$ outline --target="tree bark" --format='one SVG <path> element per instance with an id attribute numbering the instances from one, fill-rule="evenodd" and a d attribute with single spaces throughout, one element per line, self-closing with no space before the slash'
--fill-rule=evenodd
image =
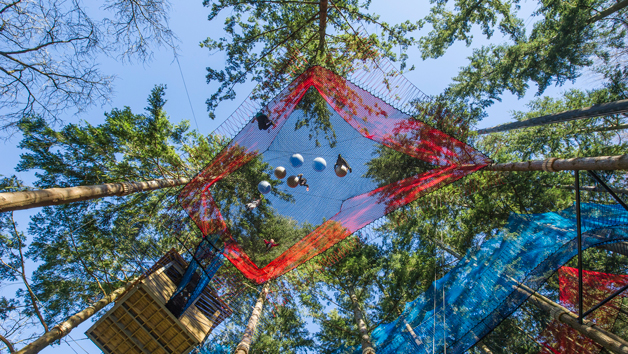
<path id="1" fill-rule="evenodd" d="M 8 339 L 7 340 L 4 336 L 0 335 L 0 341 L 2 341 L 7 347 L 8 351 L 10 354 L 15 352 L 15 350 L 13 346 Z"/>
<path id="2" fill-rule="evenodd" d="M 628 155 L 619 155 L 615 156 L 583 157 L 564 159 L 552 158 L 544 160 L 535 160 L 523 162 L 518 162 L 494 164 L 490 164 L 484 169 L 490 171 L 540 171 L 553 172 L 571 170 L 628 170 Z M 467 168 L 463 165 L 461 169 Z"/>
<path id="3" fill-rule="evenodd" d="M 360 309 L 359 304 L 357 297 L 351 288 L 349 290 L 350 299 L 351 299 L 355 322 L 358 328 L 360 335 L 362 350 L 362 354 L 376 354 L 375 349 L 374 349 L 370 340 L 370 335 L 363 317 L 362 313 Z"/>
<path id="4" fill-rule="evenodd" d="M 57 325 L 40 337 L 20 350 L 14 353 L 19 354 L 33 354 L 38 353 L 46 347 L 56 341 L 66 336 L 70 331 L 76 327 L 113 301 L 115 301 L 130 288 L 135 284 L 138 278 L 136 278 L 130 282 L 124 287 L 119 288 L 87 308 L 72 316 L 67 320 Z"/>
<path id="5" fill-rule="evenodd" d="M 594 117 L 609 115 L 624 113 L 628 112 L 628 100 L 622 100 L 614 102 L 606 103 L 580 109 L 562 112 L 510 123 L 508 123 L 488 128 L 480 129 L 475 132 L 481 135 L 496 132 L 500 132 L 523 128 L 538 126 L 575 120 Z M 609 11 L 622 3 L 624 7 L 628 5 L 628 0 L 624 0 L 606 11 Z M 602 15 L 605 12 L 602 12 L 595 17 Z"/>
<path id="6" fill-rule="evenodd" d="M 613 353 L 618 354 L 628 354 L 628 342 L 616 335 L 599 328 L 590 321 L 585 320 L 583 325 L 579 324 L 578 316 L 574 314 L 564 307 L 537 293 L 530 288 L 522 284 L 517 284 L 515 291 L 521 292 L 528 296 L 528 301 L 547 312 L 551 314 L 554 319 L 569 326 L 577 331 Z M 443 249 L 459 260 L 463 258 L 455 252 L 450 252 L 449 247 L 443 247 Z M 437 245 L 441 246 L 444 244 L 436 240 Z"/>
<path id="7" fill-rule="evenodd" d="M 4 212 L 53 205 L 57 205 L 111 196 L 121 196 L 137 192 L 146 191 L 182 185 L 190 181 L 186 178 L 177 178 L 175 179 L 165 179 L 142 182 L 134 182 L 112 183 L 97 185 L 62 188 L 54 188 L 30 191 L 0 193 L 0 212 Z"/>
<path id="8" fill-rule="evenodd" d="M 236 348 L 235 354 L 248 354 L 253 336 L 254 336 L 255 330 L 262 313 L 264 302 L 268 293 L 269 289 L 269 283 L 266 283 L 261 292 L 254 307 L 250 317 L 245 331 L 241 341 Z"/>
<path id="9" fill-rule="evenodd" d="M 321 58 L 325 51 L 326 28 L 327 24 L 327 20 L 328 0 L 320 0 L 319 5 L 319 43 L 317 51 L 317 59 Z M 321 64 L 323 63 L 318 63 Z"/>

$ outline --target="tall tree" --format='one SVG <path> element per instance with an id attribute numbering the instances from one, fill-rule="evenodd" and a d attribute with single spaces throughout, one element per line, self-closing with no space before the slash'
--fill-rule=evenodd
<path id="1" fill-rule="evenodd" d="M 497 31 L 506 37 L 506 43 L 498 45 L 491 44 L 473 50 L 469 65 L 462 69 L 446 93 L 450 97 L 464 97 L 481 107 L 487 107 L 500 98 L 503 92 L 508 91 L 520 97 L 525 94 L 531 82 L 538 86 L 538 94 L 542 94 L 549 85 L 561 85 L 580 76 L 585 69 L 597 66 L 610 80 L 613 75 L 622 75 L 624 65 L 613 58 L 619 58 L 625 51 L 625 25 L 626 3 L 600 0 L 581 0 L 574 2 L 539 1 L 531 17 L 535 20 L 530 33 L 526 33 L 526 20 L 519 15 L 521 8 L 520 1 L 475 1 L 457 0 L 453 11 L 445 1 L 436 1 L 425 21 L 434 27 L 428 34 L 419 40 L 423 58 L 437 58 L 442 56 L 449 47 L 459 40 L 471 45 L 473 36 L 469 34 L 472 26 L 480 26 L 483 35 L 490 39 Z"/>
<path id="2" fill-rule="evenodd" d="M 42 314 L 41 302 L 35 294 L 31 285 L 30 274 L 27 270 L 26 260 L 27 242 L 24 233 L 20 231 L 12 213 L 0 213 L 0 284 L 6 286 L 12 284 L 18 284 L 18 289 L 13 298 L 8 298 L 4 295 L 0 297 L 0 338 L 9 351 L 13 352 L 18 339 L 28 338 L 28 331 L 33 328 L 47 332 L 49 328 Z M 24 189 L 22 183 L 14 177 L 0 179 L 0 191 L 12 191 Z"/>
<path id="3" fill-rule="evenodd" d="M 98 299 L 109 297 L 168 249 L 179 246 L 167 224 L 170 220 L 168 208 L 174 204 L 174 192 L 167 189 L 150 194 L 138 194 L 44 208 L 40 213 L 32 217 L 28 232 L 32 240 L 23 256 L 39 263 L 37 270 L 28 276 L 34 295 L 42 305 L 43 320 L 50 325 L 58 323 L 85 308 Z M 138 179 L 186 176 L 203 165 L 223 147 L 220 141 L 203 138 L 194 132 L 188 132 L 189 123 L 171 124 L 163 108 L 165 87 L 157 86 L 148 98 L 147 115 L 133 114 L 129 108 L 115 109 L 106 115 L 105 123 L 96 127 L 88 124 L 69 125 L 57 132 L 42 119 L 23 119 L 19 125 L 25 137 L 19 145 L 30 152 L 23 154 L 18 170 L 38 169 L 36 186 L 43 187 L 92 184 L 104 181 L 131 181 Z M 178 227 L 182 233 L 186 228 Z"/>
<path id="4" fill-rule="evenodd" d="M 151 57 L 155 47 L 165 46 L 175 48 L 176 38 L 168 25 L 169 3 L 165 0 L 150 0 L 142 1 L 118 0 L 107 1 L 102 4 L 103 13 L 97 14 L 89 11 L 83 1 L 49 0 L 1 0 L 0 5 L 0 16 L 2 24 L 0 28 L 0 77 L 0 130 L 14 132 L 18 121 L 24 116 L 38 116 L 47 121 L 60 121 L 62 112 L 81 111 L 96 103 L 103 102 L 110 97 L 113 76 L 99 70 L 97 57 L 104 55 L 112 56 L 122 60 L 138 60 L 145 63 Z M 105 18 L 99 19 L 104 12 Z"/>
<path id="5" fill-rule="evenodd" d="M 315 322 L 321 326 L 321 330 L 315 335 L 320 345 L 320 351 L 324 353 L 336 353 L 340 349 L 360 348 L 364 353 L 375 353 L 370 337 L 371 331 L 387 316 L 381 317 L 374 307 L 379 292 L 374 279 L 380 276 L 382 255 L 378 247 L 371 245 L 364 245 L 356 249 L 333 265 L 321 268 L 317 263 L 300 268 L 300 275 L 297 281 L 297 288 L 300 292 L 301 301 L 306 305 Z"/>
<path id="6" fill-rule="evenodd" d="M 227 36 L 222 38 L 208 37 L 201 45 L 212 51 L 224 51 L 227 59 L 224 68 L 208 67 L 207 82 L 219 82 L 220 87 L 207 101 L 208 113 L 213 119 L 216 106 L 223 100 L 235 98 L 234 86 L 249 79 L 260 84 L 259 91 L 254 92 L 254 97 L 266 101 L 289 82 L 292 75 L 302 71 L 304 61 L 323 65 L 341 74 L 347 72 L 355 60 L 383 56 L 395 61 L 400 60 L 403 70 L 407 59 L 405 52 L 415 41 L 408 33 L 418 28 L 418 23 L 409 21 L 396 25 L 391 25 L 380 20 L 379 16 L 367 12 L 370 1 L 349 0 L 289 1 L 273 1 L 205 0 L 204 5 L 211 8 L 209 19 L 214 20 L 222 10 L 232 9 L 224 23 Z M 363 31 L 361 23 L 377 26 L 379 33 L 370 35 Z M 399 56 L 393 49 L 397 46 L 401 47 Z"/>

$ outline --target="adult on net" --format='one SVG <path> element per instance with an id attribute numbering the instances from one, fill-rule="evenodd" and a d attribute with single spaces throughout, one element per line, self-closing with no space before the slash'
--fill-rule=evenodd
<path id="1" fill-rule="evenodd" d="M 348 163 L 341 155 L 342 154 L 338 154 L 338 157 L 336 163 L 334 167 L 336 170 L 336 167 L 345 166 L 350 173 L 352 172 L 352 170 Z"/>

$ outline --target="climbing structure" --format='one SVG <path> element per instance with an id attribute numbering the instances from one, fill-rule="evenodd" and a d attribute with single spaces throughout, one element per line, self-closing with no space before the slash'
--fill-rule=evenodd
<path id="1" fill-rule="evenodd" d="M 143 354 L 148 353 L 169 353 L 186 354 L 203 342 L 204 338 L 232 313 L 231 308 L 221 299 L 216 290 L 205 285 L 192 287 L 198 294 L 192 303 L 184 301 L 185 309 L 178 308 L 175 314 L 167 305 L 177 294 L 177 284 L 182 284 L 186 268 L 190 269 L 187 263 L 175 250 L 171 250 L 143 275 L 123 297 L 85 333 L 104 353 L 126 354 L 131 353 Z M 203 278 L 194 272 L 187 284 L 201 285 Z"/>
<path id="2" fill-rule="evenodd" d="M 409 353 L 430 351 L 453 353 L 464 353 L 513 312 L 531 295 L 530 290 L 536 290 L 561 266 L 577 254 L 575 207 L 561 211 L 528 215 L 512 214 L 508 223 L 498 236 L 484 242 L 479 249 L 472 250 L 452 269 L 415 300 L 407 304 L 402 314 L 395 321 L 378 326 L 372 333 L 372 339 L 378 353 Z M 609 243 L 628 240 L 628 212 L 619 205 L 583 204 L 581 210 L 582 218 L 583 248 Z M 412 329 L 411 338 L 408 327 Z"/>
<path id="3" fill-rule="evenodd" d="M 428 193 L 455 181 L 487 165 L 490 160 L 471 147 L 422 122 L 431 113 L 424 111 L 425 117 L 411 117 L 345 79 L 322 67 L 311 67 L 293 81 L 275 98 L 261 109 L 274 124 L 267 129 L 261 129 L 256 121 L 250 120 L 227 145 L 221 153 L 183 189 L 178 198 L 179 202 L 206 237 L 223 240 L 225 256 L 249 279 L 261 283 L 279 276 L 323 252 L 361 228 Z M 230 175 L 241 171 L 240 178 L 255 179 L 255 183 L 268 180 L 273 190 L 264 197 L 263 207 L 250 211 L 245 210 L 246 201 L 219 200 L 213 197 L 216 191 L 231 186 L 226 181 Z M 262 227 L 250 228 L 251 220 L 246 213 L 264 213 L 277 220 L 290 223 L 295 230 L 293 235 L 275 234 L 271 231 L 261 232 Z M 408 174 L 391 181 L 385 177 L 385 162 L 402 154 L 413 162 Z M 310 192 L 303 187 L 290 188 L 283 180 L 271 178 L 273 169 L 280 166 L 285 167 L 288 175 L 304 174 L 309 184 Z M 337 177 L 332 166 L 340 153 L 353 168 L 344 178 Z M 325 159 L 329 167 L 320 173 L 309 166 L 318 157 Z M 262 240 L 272 238 L 280 245 L 268 252 L 260 247 Z M 289 164 L 290 157 L 296 153 L 301 154 L 306 162 L 300 168 Z M 244 172 L 253 170 L 252 165 L 263 166 L 263 172 L 253 176 Z M 228 224 L 222 214 L 229 215 Z M 221 248 L 223 244 L 216 243 L 214 247 Z"/>

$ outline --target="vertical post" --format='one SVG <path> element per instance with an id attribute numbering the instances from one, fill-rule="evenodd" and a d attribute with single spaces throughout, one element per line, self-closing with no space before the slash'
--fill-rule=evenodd
<path id="1" fill-rule="evenodd" d="M 270 283 L 268 281 L 264 286 L 259 296 L 251 314 L 250 318 L 243 336 L 241 341 L 236 348 L 236 354 L 248 354 L 253 337 L 255 333 L 258 322 L 262 314 L 263 306 L 269 291 L 269 287 Z"/>
<path id="2" fill-rule="evenodd" d="M 582 246 L 581 223 L 581 217 L 580 194 L 580 185 L 579 170 L 574 170 L 575 180 L 576 204 L 576 224 L 577 232 L 578 264 L 578 318 L 579 324 L 583 325 L 583 284 L 582 277 L 583 273 L 582 266 Z"/>

